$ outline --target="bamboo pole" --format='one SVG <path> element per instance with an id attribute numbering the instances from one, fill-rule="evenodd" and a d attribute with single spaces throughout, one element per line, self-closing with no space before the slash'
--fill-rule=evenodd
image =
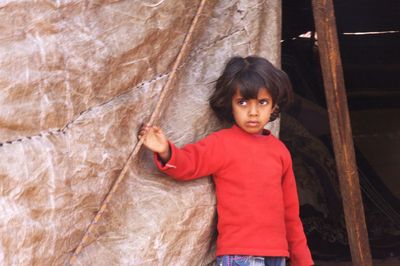
<path id="1" fill-rule="evenodd" d="M 172 85 L 176 77 L 177 70 L 187 57 L 193 45 L 193 34 L 199 23 L 200 17 L 206 4 L 207 0 L 201 0 L 198 7 L 187 34 L 185 37 L 184 41 L 175 61 L 166 83 L 163 88 L 160 97 L 148 123 L 152 124 L 159 118 L 162 104 L 163 104 L 167 94 L 172 89 Z M 125 176 L 130 164 L 131 160 L 136 157 L 143 143 L 143 137 L 136 145 L 130 154 L 121 172 L 103 201 L 97 213 L 89 225 L 77 247 L 69 260 L 69 265 L 73 265 L 77 261 L 78 257 L 82 250 L 89 242 L 91 238 L 96 238 L 94 231 L 96 226 L 107 208 L 112 198 Z"/>
<path id="2" fill-rule="evenodd" d="M 372 261 L 370 251 L 360 187 L 354 149 L 345 88 L 341 61 L 337 35 L 336 24 L 332 0 L 312 0 L 314 20 L 318 38 L 318 44 L 328 110 L 333 144 L 344 210 L 346 225 L 353 265 L 362 266 L 372 266 Z"/>

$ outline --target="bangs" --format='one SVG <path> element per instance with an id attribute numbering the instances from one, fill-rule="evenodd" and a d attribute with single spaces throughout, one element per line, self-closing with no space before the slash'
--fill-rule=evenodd
<path id="1" fill-rule="evenodd" d="M 243 72 L 236 76 L 231 85 L 234 92 L 237 88 L 238 89 L 241 95 L 246 99 L 257 99 L 258 93 L 260 89 L 266 88 L 266 85 L 262 77 L 260 77 L 257 73 L 249 71 L 243 71 Z"/>

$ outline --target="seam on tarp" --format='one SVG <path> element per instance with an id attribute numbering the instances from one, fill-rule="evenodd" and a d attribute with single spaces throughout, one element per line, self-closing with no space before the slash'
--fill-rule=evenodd
<path id="1" fill-rule="evenodd" d="M 39 137 L 40 138 L 53 135 L 61 134 L 65 134 L 67 130 L 71 128 L 71 127 L 76 121 L 80 119 L 82 115 L 86 114 L 93 110 L 93 109 L 101 107 L 127 94 L 132 92 L 134 90 L 142 88 L 143 86 L 151 84 L 169 75 L 171 72 L 165 72 L 167 73 L 160 74 L 150 80 L 141 83 L 135 87 L 131 89 L 113 97 L 113 98 L 94 106 L 92 106 L 85 110 L 80 112 L 78 116 L 77 116 L 72 120 L 66 123 L 62 128 L 54 129 L 50 129 L 46 131 L 43 131 L 37 134 L 27 136 L 23 136 L 16 139 L 0 142 L 0 147 L 13 144 L 18 142 L 22 142 L 28 140 Z"/>

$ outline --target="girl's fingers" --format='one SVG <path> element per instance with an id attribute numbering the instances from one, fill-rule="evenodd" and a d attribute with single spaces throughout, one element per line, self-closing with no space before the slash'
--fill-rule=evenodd
<path id="1" fill-rule="evenodd" d="M 139 131 L 138 133 L 138 137 L 139 139 L 143 136 L 148 132 L 148 128 L 146 128 L 142 127 Z"/>
<path id="2" fill-rule="evenodd" d="M 163 132 L 162 131 L 160 127 L 156 126 L 152 126 L 148 123 L 144 124 L 142 124 L 138 133 L 138 139 L 139 139 L 149 133 L 149 131 L 153 133 L 159 134 Z"/>

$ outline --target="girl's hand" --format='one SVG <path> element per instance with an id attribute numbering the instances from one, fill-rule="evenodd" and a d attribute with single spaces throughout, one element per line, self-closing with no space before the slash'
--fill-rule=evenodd
<path id="1" fill-rule="evenodd" d="M 159 127 L 155 126 L 151 126 L 148 124 L 144 125 L 143 125 L 139 131 L 138 138 L 139 139 L 143 138 L 143 143 L 146 147 L 154 152 L 158 153 L 161 158 L 163 162 L 165 162 L 169 161 L 170 157 L 170 149 L 168 141 L 162 130 Z"/>

